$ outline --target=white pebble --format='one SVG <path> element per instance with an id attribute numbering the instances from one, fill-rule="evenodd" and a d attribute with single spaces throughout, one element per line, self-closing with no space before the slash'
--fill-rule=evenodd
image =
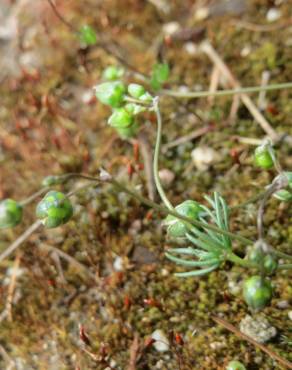
<path id="1" fill-rule="evenodd" d="M 162 330 L 158 329 L 154 331 L 151 336 L 155 341 L 153 345 L 155 349 L 159 352 L 165 352 L 169 350 L 169 341 L 165 334 Z"/>
<path id="2" fill-rule="evenodd" d="M 184 48 L 187 53 L 191 55 L 196 55 L 198 52 L 198 48 L 195 43 L 191 42 L 187 42 L 184 44 Z"/>
<path id="3" fill-rule="evenodd" d="M 194 149 L 191 153 L 191 156 L 194 164 L 198 170 L 203 171 L 207 170 L 210 166 L 218 161 L 218 156 L 217 152 L 213 149 L 208 147 L 205 147 L 201 146 L 203 147 L 198 147 Z"/>
<path id="4" fill-rule="evenodd" d="M 267 21 L 272 22 L 274 22 L 280 18 L 281 16 L 282 15 L 280 10 L 276 8 L 270 8 L 267 13 L 266 16 Z"/>
<path id="5" fill-rule="evenodd" d="M 288 313 L 288 317 L 292 322 L 292 311 L 291 309 Z"/>
<path id="6" fill-rule="evenodd" d="M 171 35 L 175 33 L 180 30 L 180 25 L 179 23 L 174 21 L 175 22 L 171 22 L 164 24 L 163 28 L 163 32 L 167 35 Z"/>
<path id="7" fill-rule="evenodd" d="M 172 183 L 175 177 L 175 174 L 171 171 L 168 169 L 161 169 L 159 172 L 159 177 L 161 181 L 163 186 L 165 187 L 169 187 Z"/>

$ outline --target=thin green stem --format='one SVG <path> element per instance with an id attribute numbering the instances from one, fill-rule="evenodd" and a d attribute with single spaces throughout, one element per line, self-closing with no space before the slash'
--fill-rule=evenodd
<path id="1" fill-rule="evenodd" d="M 278 266 L 278 270 L 292 270 L 292 264 L 282 264 Z"/>
<path id="2" fill-rule="evenodd" d="M 249 93 L 253 93 L 263 91 L 271 91 L 275 90 L 288 89 L 292 88 L 292 82 L 288 82 L 286 83 L 281 83 L 264 86 L 246 87 L 239 88 L 233 89 L 229 89 L 216 91 L 186 92 L 176 91 L 165 89 L 161 90 L 161 95 L 166 95 L 176 97 L 189 99 L 194 98 L 198 98 L 212 96 L 224 96 L 238 94 Z"/>
<path id="3" fill-rule="evenodd" d="M 141 100 L 133 98 L 129 96 L 125 96 L 124 99 L 124 100 L 128 102 L 137 104 L 149 107 L 150 109 L 151 105 L 151 102 Z"/>
<path id="4" fill-rule="evenodd" d="M 227 254 L 226 259 L 234 263 L 243 267 L 254 268 L 258 267 L 249 261 L 243 259 L 236 255 L 232 252 L 231 252 Z"/>
<path id="5" fill-rule="evenodd" d="M 259 200 L 263 198 L 263 197 L 266 193 L 266 191 L 264 191 L 260 193 L 253 196 L 246 201 L 237 205 L 230 207 L 229 208 L 230 211 L 233 211 L 237 209 L 242 208 L 249 204 L 254 203 Z"/>
<path id="6" fill-rule="evenodd" d="M 51 188 L 48 186 L 43 188 L 42 188 L 36 192 L 32 194 L 32 195 L 25 199 L 20 202 L 20 205 L 24 206 L 32 202 L 41 195 L 48 191 Z"/>
<path id="7" fill-rule="evenodd" d="M 154 110 L 156 114 L 157 120 L 157 132 L 155 148 L 154 153 L 153 165 L 154 179 L 157 189 L 158 192 L 162 200 L 168 209 L 173 210 L 174 208 L 171 203 L 168 199 L 165 193 L 160 180 L 159 175 L 158 164 L 159 160 L 160 148 L 161 144 L 162 124 L 162 120 L 159 107 L 159 98 L 155 96 L 153 103 Z"/>
<path id="8" fill-rule="evenodd" d="M 280 258 L 292 260 L 292 255 L 289 255 L 283 252 L 277 250 L 273 248 L 272 249 L 272 253 Z"/>

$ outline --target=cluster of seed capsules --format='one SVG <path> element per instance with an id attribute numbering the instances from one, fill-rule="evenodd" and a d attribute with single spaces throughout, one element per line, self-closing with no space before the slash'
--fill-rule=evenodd
<path id="1" fill-rule="evenodd" d="M 112 66 L 108 66 L 103 73 L 104 82 L 95 86 L 95 93 L 98 100 L 102 103 L 111 107 L 112 109 L 112 113 L 108 120 L 108 124 L 115 129 L 122 138 L 129 138 L 136 135 L 138 128 L 136 117 L 139 113 L 146 111 L 146 109 L 150 109 L 153 98 L 145 89 L 141 84 L 132 83 L 127 86 L 121 81 L 119 80 L 124 72 L 122 68 Z"/>

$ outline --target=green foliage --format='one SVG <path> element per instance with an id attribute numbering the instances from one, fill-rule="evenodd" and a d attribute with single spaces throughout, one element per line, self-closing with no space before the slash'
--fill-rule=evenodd
<path id="1" fill-rule="evenodd" d="M 44 225 L 48 228 L 54 228 L 67 223 L 73 214 L 73 209 L 72 205 L 70 201 L 66 196 L 66 195 L 61 192 L 55 191 L 49 191 L 45 196 L 38 204 L 36 210 L 36 214 L 37 218 L 43 220 Z"/>
<path id="2" fill-rule="evenodd" d="M 234 361 L 229 362 L 226 368 L 226 370 L 246 370 L 246 368 L 241 362 L 237 361 L 234 360 Z"/>
<path id="3" fill-rule="evenodd" d="M 266 279 L 259 276 L 253 276 L 244 282 L 243 289 L 243 294 L 245 301 L 249 307 L 255 310 L 260 310 L 269 304 L 272 298 L 273 291 L 271 283 Z"/>
<path id="4" fill-rule="evenodd" d="M 114 66 L 108 66 L 103 72 L 102 77 L 104 80 L 109 81 L 114 81 L 120 79 L 124 74 L 124 70 L 122 67 Z"/>
<path id="5" fill-rule="evenodd" d="M 80 40 L 84 45 L 88 46 L 95 45 L 97 41 L 97 37 L 95 32 L 93 28 L 91 26 L 87 25 L 83 25 L 80 30 L 79 33 Z"/>
<path id="6" fill-rule="evenodd" d="M 254 155 L 255 164 L 259 167 L 263 168 L 264 169 L 269 169 L 273 167 L 274 166 L 274 162 L 273 158 L 271 154 L 271 150 L 272 150 L 269 146 L 269 144 L 265 144 L 256 148 Z"/>
<path id="7" fill-rule="evenodd" d="M 191 267 L 205 267 L 202 269 L 198 269 L 188 272 L 178 273 L 175 275 L 181 277 L 200 276 L 206 274 L 216 269 L 226 257 L 226 253 L 231 252 L 231 241 L 229 237 L 218 232 L 213 231 L 208 228 L 196 228 L 181 221 L 172 216 L 168 216 L 166 220 L 168 219 L 170 223 L 168 227 L 172 226 L 171 222 L 179 222 L 177 234 L 177 228 L 172 236 L 185 236 L 188 241 L 192 243 L 195 247 L 181 248 L 170 248 L 166 254 L 167 258 L 178 264 Z M 185 213 L 183 215 L 194 219 L 194 215 L 200 221 L 208 226 L 210 220 L 212 222 L 221 229 L 225 231 L 229 231 L 229 213 L 227 205 L 223 198 L 215 191 L 213 199 L 206 197 L 213 210 L 203 205 L 195 203 L 197 207 L 193 206 L 188 213 L 188 207 L 184 208 Z M 171 254 L 180 254 L 189 257 L 196 257 L 196 260 L 189 260 L 176 257 Z M 179 214 L 183 213 L 175 209 Z"/>
<path id="8" fill-rule="evenodd" d="M 21 205 L 19 203 L 12 199 L 5 199 L 0 202 L 0 229 L 9 228 L 10 228 L 14 227 L 20 223 L 22 219 L 23 209 Z"/>
<path id="9" fill-rule="evenodd" d="M 167 63 L 157 63 L 159 64 L 155 64 L 152 70 L 151 79 L 151 85 L 154 90 L 159 90 L 166 81 L 168 80 L 169 76 L 169 67 Z"/>
<path id="10" fill-rule="evenodd" d="M 126 89 L 125 85 L 120 81 L 115 81 L 113 82 L 105 82 L 96 86 L 95 85 L 95 90 L 96 96 L 100 102 L 106 105 L 108 105 L 114 108 L 120 107 L 124 101 Z"/>

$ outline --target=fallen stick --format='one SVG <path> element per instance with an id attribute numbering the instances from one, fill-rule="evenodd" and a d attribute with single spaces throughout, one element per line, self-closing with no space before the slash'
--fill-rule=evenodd
<path id="1" fill-rule="evenodd" d="M 237 336 L 247 341 L 252 344 L 256 347 L 260 349 L 274 359 L 280 363 L 288 369 L 292 369 L 292 363 L 289 361 L 283 358 L 265 346 L 263 344 L 259 343 L 249 336 L 243 333 L 234 326 L 225 320 L 216 316 L 212 315 L 211 317 L 213 321 L 214 321 L 218 324 L 221 325 L 233 333 Z"/>
<path id="2" fill-rule="evenodd" d="M 240 84 L 233 75 L 218 53 L 208 41 L 204 41 L 200 46 L 201 50 L 208 55 L 208 56 L 228 81 L 233 88 L 241 88 Z M 273 140 L 271 141 L 275 142 L 279 140 L 279 136 L 262 114 L 260 112 L 248 95 L 244 93 L 239 94 L 241 100 L 246 107 L 254 118 L 262 128 L 269 136 Z"/>

